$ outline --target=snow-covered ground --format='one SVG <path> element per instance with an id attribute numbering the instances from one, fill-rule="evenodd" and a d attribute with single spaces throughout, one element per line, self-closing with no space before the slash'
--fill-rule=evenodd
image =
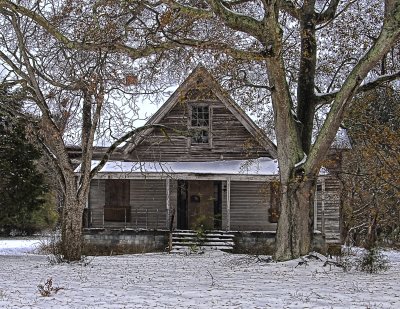
<path id="1" fill-rule="evenodd" d="M 35 253 L 40 245 L 41 245 L 41 239 L 31 238 L 10 238 L 4 239 L 0 238 L 0 255 L 20 255 L 30 253 Z"/>
<path id="2" fill-rule="evenodd" d="M 18 249 L 17 242 L 0 240 L 0 308 L 400 308 L 400 253 L 393 251 L 387 252 L 392 267 L 386 272 L 372 275 L 353 270 L 346 272 L 338 268 L 323 267 L 323 261 L 310 260 L 307 266 L 298 266 L 298 261 L 291 261 L 283 263 L 269 263 L 244 255 L 236 255 L 214 251 L 200 255 L 148 254 L 87 258 L 86 263 L 60 264 L 51 265 L 45 255 L 26 254 L 37 246 L 38 241 L 21 241 Z M 49 297 L 44 297 L 39 293 L 38 285 L 43 285 L 52 277 L 53 288 L 60 288 L 57 293 L 51 292 Z"/>

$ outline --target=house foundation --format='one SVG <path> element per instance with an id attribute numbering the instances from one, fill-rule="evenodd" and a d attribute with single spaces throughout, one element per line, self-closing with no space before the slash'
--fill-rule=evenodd
<path id="1" fill-rule="evenodd" d="M 119 246 L 127 249 L 126 252 L 136 252 L 138 253 L 168 251 L 169 230 L 143 230 L 117 229 L 113 230 L 97 228 L 95 229 L 85 229 L 83 232 L 83 238 L 85 243 L 94 246 L 114 248 Z M 232 252 L 235 253 L 262 255 L 272 255 L 274 250 L 276 233 L 273 231 L 230 231 L 229 234 L 234 234 L 234 246 Z M 318 252 L 325 253 L 326 249 L 325 237 L 320 232 L 315 232 L 313 240 L 313 250 Z"/>

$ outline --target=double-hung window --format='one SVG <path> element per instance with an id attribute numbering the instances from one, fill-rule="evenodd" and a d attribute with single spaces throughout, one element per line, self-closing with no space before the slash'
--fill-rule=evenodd
<path id="1" fill-rule="evenodd" d="M 208 105 L 192 105 L 191 110 L 191 115 L 190 124 L 192 133 L 191 140 L 191 144 L 209 144 L 210 134 L 210 110 Z"/>

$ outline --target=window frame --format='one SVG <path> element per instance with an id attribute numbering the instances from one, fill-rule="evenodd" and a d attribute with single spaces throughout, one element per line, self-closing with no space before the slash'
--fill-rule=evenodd
<path id="1" fill-rule="evenodd" d="M 193 136 L 189 136 L 188 139 L 188 146 L 191 147 L 212 147 L 212 108 L 210 104 L 211 103 L 197 101 L 192 103 L 188 103 L 189 109 L 188 126 L 189 132 L 200 131 L 206 131 L 208 134 L 208 141 L 206 142 L 195 142 L 193 138 Z M 208 125 L 206 126 L 195 126 L 192 124 L 193 118 L 193 109 L 196 107 L 207 107 L 208 109 Z"/>

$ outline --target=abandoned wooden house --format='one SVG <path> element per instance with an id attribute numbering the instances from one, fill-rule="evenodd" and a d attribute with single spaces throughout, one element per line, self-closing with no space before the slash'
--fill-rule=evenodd
<path id="1" fill-rule="evenodd" d="M 264 133 L 219 85 L 206 69 L 198 66 L 149 120 L 147 124 L 166 126 L 150 128 L 136 136 L 114 154 L 112 158 L 92 180 L 85 220 L 85 237 L 90 241 L 110 239 L 114 242 L 140 242 L 137 235 L 156 235 L 162 244 L 170 227 L 178 235 L 200 227 L 204 229 L 237 236 L 252 246 L 261 239 L 273 241 L 279 215 L 278 186 L 278 167 L 276 147 Z M 315 230 L 331 241 L 339 241 L 339 182 L 327 173 L 323 173 L 318 181 L 314 223 Z"/>

